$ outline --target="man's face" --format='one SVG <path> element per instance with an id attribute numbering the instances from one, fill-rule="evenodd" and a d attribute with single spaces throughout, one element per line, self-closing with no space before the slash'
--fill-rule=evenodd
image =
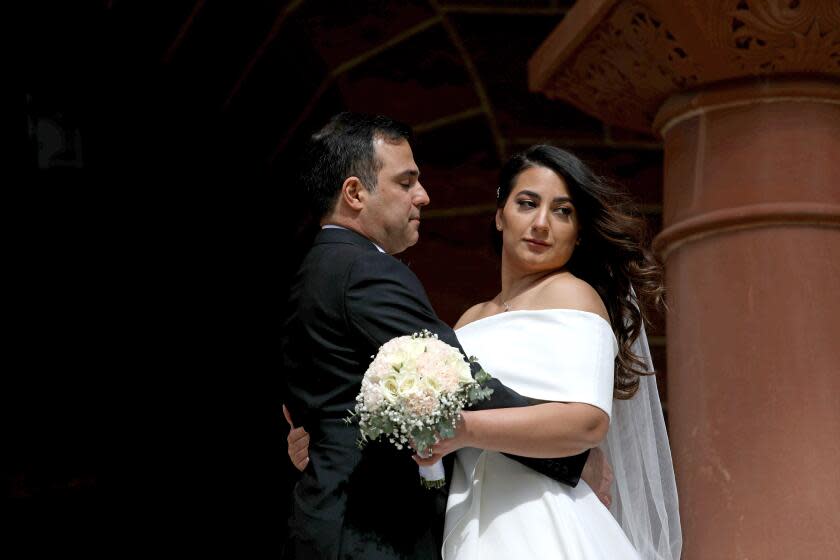
<path id="1" fill-rule="evenodd" d="M 419 240 L 420 209 L 429 203 L 429 197 L 419 180 L 419 170 L 414 160 L 410 145 L 406 140 L 390 141 L 383 138 L 375 138 L 374 143 L 375 154 L 382 166 L 378 173 L 378 182 L 374 192 L 366 192 L 365 204 L 360 217 L 363 221 L 366 234 L 389 254 L 396 254 L 415 244 Z"/>

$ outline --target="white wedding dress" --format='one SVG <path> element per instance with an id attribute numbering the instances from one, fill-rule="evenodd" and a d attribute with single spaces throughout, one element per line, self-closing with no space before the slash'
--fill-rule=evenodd
<path id="1" fill-rule="evenodd" d="M 500 560 L 536 558 L 595 560 L 624 560 L 641 558 L 614 517 L 583 480 L 574 488 L 561 484 L 498 453 L 468 448 L 457 451 L 447 508 L 442 552 L 444 560 Z M 486 371 L 520 394 L 542 400 L 588 403 L 612 414 L 614 361 L 617 351 L 617 343 L 609 323 L 599 316 L 588 312 L 567 309 L 506 312 L 470 323 L 456 332 L 468 356 L 476 356 Z"/>

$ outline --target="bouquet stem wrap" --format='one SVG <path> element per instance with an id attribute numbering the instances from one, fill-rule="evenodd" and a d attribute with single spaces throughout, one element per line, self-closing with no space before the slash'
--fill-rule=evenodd
<path id="1" fill-rule="evenodd" d="M 442 488 L 445 484 L 445 473 L 442 461 L 439 461 L 428 467 L 420 466 L 419 468 L 419 472 L 423 486 L 427 488 Z"/>
<path id="2" fill-rule="evenodd" d="M 425 330 L 410 336 L 397 337 L 387 342 L 380 348 L 363 377 L 361 390 L 348 422 L 358 421 L 360 433 L 359 446 L 363 447 L 367 441 L 384 437 L 399 450 L 411 444 L 422 457 L 436 441 L 454 436 L 458 419 L 463 408 L 489 396 L 493 390 L 482 385 L 491 377 L 481 370 L 473 380 L 470 363 L 474 358 L 467 360 L 459 350 L 438 339 L 436 335 Z M 445 483 L 443 465 L 439 462 L 431 467 L 420 467 L 421 483 L 428 488 L 441 488 Z"/>

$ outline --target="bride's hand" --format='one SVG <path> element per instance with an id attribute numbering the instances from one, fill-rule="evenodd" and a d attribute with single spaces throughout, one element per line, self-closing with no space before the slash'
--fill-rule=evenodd
<path id="1" fill-rule="evenodd" d="M 423 466 L 430 466 L 438 462 L 445 456 L 461 448 L 469 446 L 468 439 L 468 431 L 466 428 L 466 418 L 471 412 L 465 411 L 461 413 L 461 417 L 456 426 L 455 434 L 453 437 L 440 439 L 428 449 L 424 455 L 415 454 L 413 458 L 418 465 Z"/>
<path id="2" fill-rule="evenodd" d="M 586 463 L 582 471 L 581 477 L 590 487 L 604 505 L 609 508 L 612 501 L 611 485 L 614 478 L 614 473 L 603 452 L 599 446 L 591 449 Z"/>

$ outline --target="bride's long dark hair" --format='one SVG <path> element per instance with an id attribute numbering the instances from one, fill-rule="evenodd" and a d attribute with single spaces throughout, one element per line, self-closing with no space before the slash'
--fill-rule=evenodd
<path id="1" fill-rule="evenodd" d="M 640 375 L 650 375 L 642 359 L 631 351 L 631 347 L 641 332 L 644 320 L 640 309 L 664 308 L 664 289 L 661 266 L 650 251 L 647 224 L 628 195 L 594 173 L 578 158 L 565 150 L 549 145 L 535 145 L 511 158 L 501 170 L 497 200 L 497 208 L 503 207 L 519 174 L 527 168 L 544 167 L 552 170 L 565 181 L 578 214 L 580 242 L 566 266 L 571 273 L 590 284 L 599 294 L 606 306 L 619 347 L 615 365 L 614 397 L 620 399 L 630 399 L 638 389 Z"/>

